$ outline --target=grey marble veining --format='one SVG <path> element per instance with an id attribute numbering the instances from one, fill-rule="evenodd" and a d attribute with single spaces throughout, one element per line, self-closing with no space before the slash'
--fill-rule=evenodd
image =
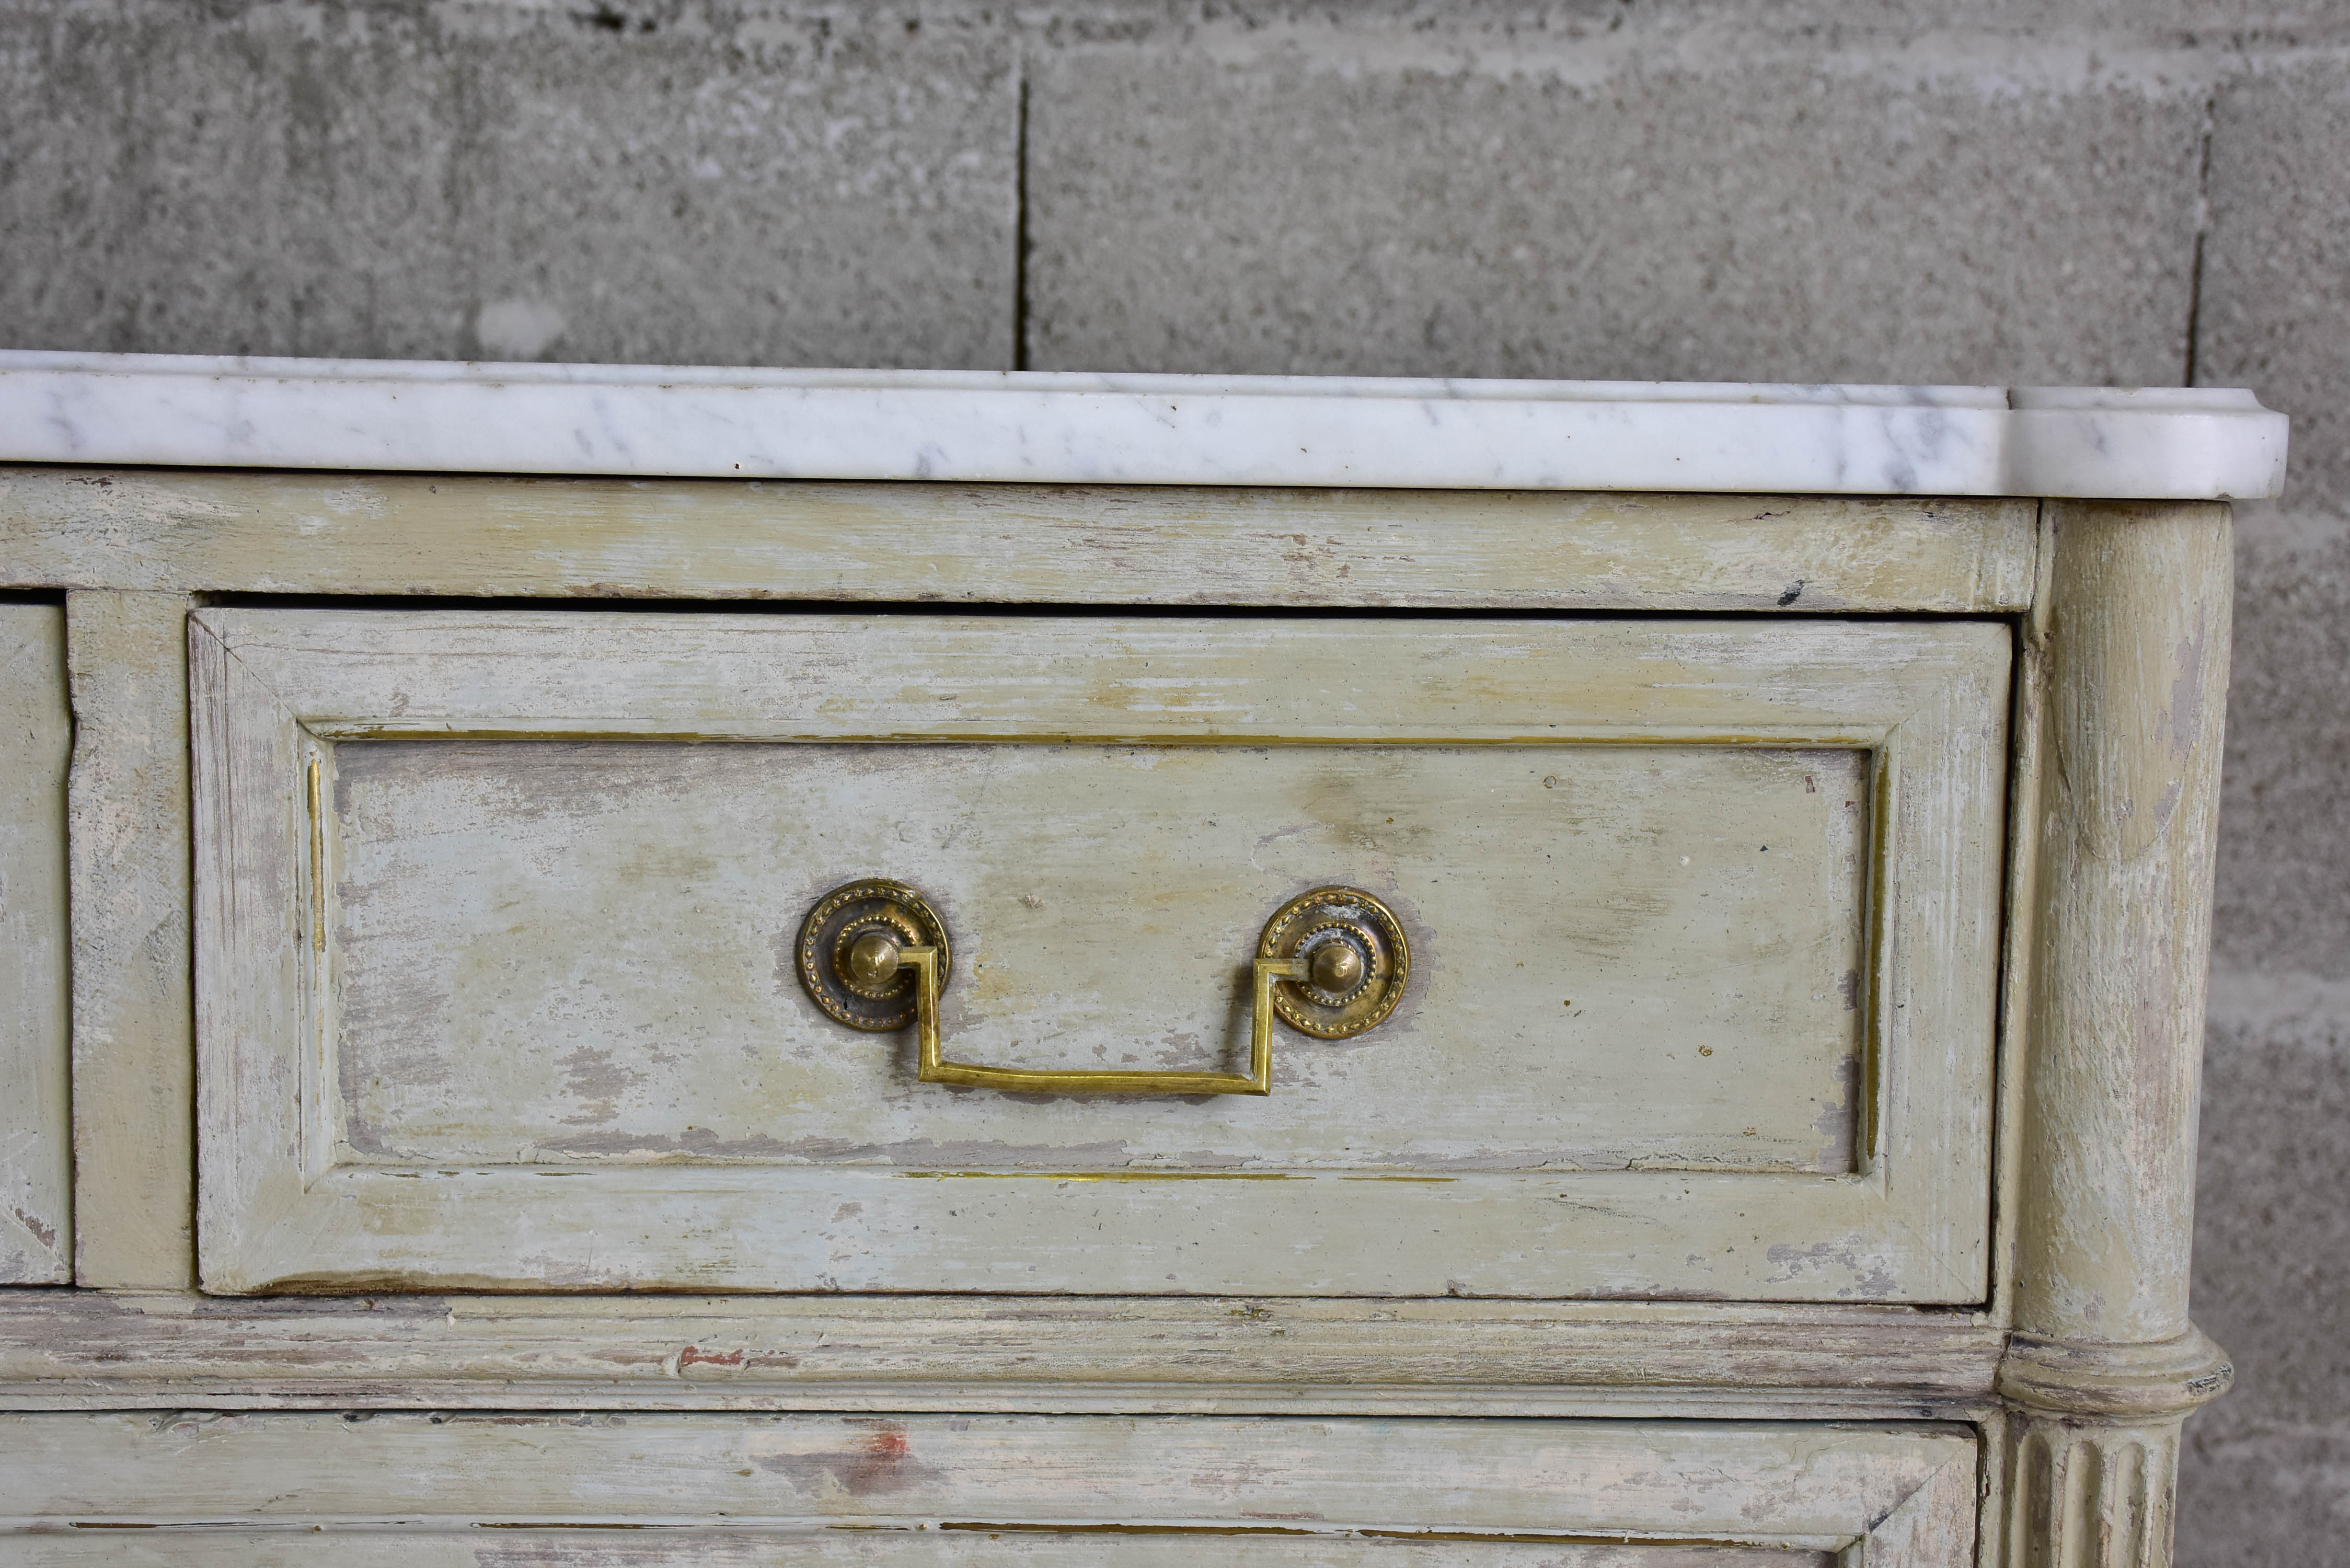
<path id="1" fill-rule="evenodd" d="M 2283 479 L 2287 421 L 2245 391 L 2201 389 L 2016 389 L 825 370 L 197 358 L 0 351 L 0 461 L 57 463 L 755 478 L 2045 496 L 2185 499 L 2275 495 Z"/>

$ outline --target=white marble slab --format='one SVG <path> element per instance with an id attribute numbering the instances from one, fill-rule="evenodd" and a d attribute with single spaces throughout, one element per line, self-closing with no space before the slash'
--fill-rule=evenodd
<path id="1" fill-rule="evenodd" d="M 2276 495 L 2283 480 L 2287 421 L 2241 390 L 1827 386 L 829 370 L 190 358 L 0 351 L 0 461 L 55 463 L 759 478 L 2045 496 L 2183 499 Z"/>

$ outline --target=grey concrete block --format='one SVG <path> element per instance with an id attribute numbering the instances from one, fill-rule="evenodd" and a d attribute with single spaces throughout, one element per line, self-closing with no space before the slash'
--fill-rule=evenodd
<path id="1" fill-rule="evenodd" d="M 2184 374 L 2205 92 L 2200 87 L 2142 79 L 1995 82 L 1981 74 L 1766 53 L 1692 69 L 1617 51 L 1586 72 L 1567 55 L 1530 53 L 1518 67 L 1433 26 L 1399 30 L 1279 28 L 1271 42 L 1071 47 L 1036 61 L 1029 87 L 1030 361 L 1040 368 L 1720 379 L 2177 383 Z"/>
<path id="2" fill-rule="evenodd" d="M 1362 25 L 1419 28 L 1432 37 L 1431 54 L 1466 28 L 1506 31 L 1523 39 L 1706 34 L 1795 38 L 1815 52 L 1866 36 L 1909 38 L 1976 34 L 2010 36 L 2031 42 L 2093 35 L 2106 44 L 2204 45 L 2234 50 L 2280 41 L 2298 47 L 2336 39 L 2350 27 L 2350 10 L 2338 0 L 1059 0 L 1023 7 L 1019 15 L 1032 26 L 1061 27 L 1094 38 L 1225 28 L 1253 32 L 1294 26 Z"/>
<path id="3" fill-rule="evenodd" d="M 2214 915 L 2214 961 L 2222 968 L 2310 973 L 2350 981 L 2350 521 L 2249 504 L 2239 510 L 2235 624 Z"/>
<path id="4" fill-rule="evenodd" d="M 2214 972 L 2200 1136 L 2193 1316 L 2230 1352 L 2239 1372 L 2235 1391 L 2189 1421 L 2178 1494 L 2180 1568 L 2283 1568 L 2334 1560 L 2350 1511 L 2350 982 L 2220 970 Z"/>
<path id="5" fill-rule="evenodd" d="M 2350 70 L 2336 57 L 2274 64 L 2234 81 L 2215 100 L 2197 350 L 2199 381 L 2249 386 L 2294 419 L 2287 502 L 2240 508 L 2236 628 L 2215 913 L 2215 986 L 2206 1061 L 2196 1246 L 2195 1316 L 2235 1357 L 2237 1392 L 2189 1424 L 2179 1483 L 2178 1562 L 2182 1568 L 2293 1568 L 2337 1557 L 2350 1511 Z"/>
<path id="6" fill-rule="evenodd" d="M 2350 66 L 2337 53 L 2258 71 L 2232 82 L 2216 100 L 2210 159 L 2210 226 L 2204 251 L 2196 378 L 2206 385 L 2247 385 L 2293 419 L 2287 498 L 2293 505 L 2350 515 Z"/>
<path id="7" fill-rule="evenodd" d="M 2239 1423 L 2228 1418 L 2225 1406 L 2189 1420 L 2180 1468 L 2175 1563 L 2178 1568 L 2312 1568 L 2340 1561 L 2345 1515 L 2350 1513 L 2350 1423 L 2303 1425 Z"/>
<path id="8" fill-rule="evenodd" d="M 2234 1356 L 2240 1378 L 2226 1405 L 2232 1420 L 2301 1423 L 2350 1420 L 2350 982 L 2220 969 L 2213 975 L 2199 1139 L 2193 1315 Z"/>
<path id="9" fill-rule="evenodd" d="M 2232 1355 L 2240 1375 L 2235 1392 L 2189 1422 L 2178 1490 L 2178 1562 L 2182 1568 L 2295 1568 L 2334 1557 L 2350 1506 L 2350 819 L 2343 805 L 2350 768 L 2350 521 L 2265 504 L 2240 507 L 2236 620 L 2214 919 L 2215 962 L 2202 1094 L 2193 1314 Z"/>
<path id="10" fill-rule="evenodd" d="M 347 5 L 16 4 L 0 25 L 0 332 L 6 347 L 425 358 L 1008 367 L 1014 311 L 1017 87 L 1012 44 L 999 28 L 879 11 L 825 19 L 665 0 L 650 10 L 628 0 L 557 8 Z"/>

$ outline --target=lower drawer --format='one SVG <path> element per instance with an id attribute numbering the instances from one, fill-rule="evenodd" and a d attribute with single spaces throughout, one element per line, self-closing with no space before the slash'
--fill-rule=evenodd
<path id="1" fill-rule="evenodd" d="M 1973 1559 L 1978 1442 L 1963 1427 L 1745 1423 L 1144 1417 L 514 1416 L 112 1413 L 0 1417 L 0 1563 L 474 1564 L 802 1563 L 997 1564 L 1462 1564 L 1467 1568 L 1825 1566 L 1855 1549 L 1870 1568 L 1957 1568 Z"/>

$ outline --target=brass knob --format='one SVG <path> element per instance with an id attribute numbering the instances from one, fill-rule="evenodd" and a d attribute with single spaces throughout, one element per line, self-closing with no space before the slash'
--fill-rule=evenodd
<path id="1" fill-rule="evenodd" d="M 909 950 L 935 949 L 938 983 L 944 985 L 950 964 L 949 940 L 942 920 L 920 893 L 903 884 L 878 877 L 847 884 L 827 893 L 810 911 L 802 926 L 797 949 L 799 976 L 810 997 L 830 1016 L 855 1028 L 882 1032 L 898 1030 L 915 1021 L 918 1001 L 914 973 L 903 964 Z"/>
<path id="2" fill-rule="evenodd" d="M 1350 992 L 1362 976 L 1365 966 L 1362 956 L 1352 944 L 1342 940 L 1326 941 L 1315 950 L 1309 961 L 1308 978 L 1314 986 L 1327 992 Z"/>
<path id="3" fill-rule="evenodd" d="M 855 984 L 865 989 L 877 989 L 889 983 L 899 970 L 902 944 L 890 934 L 880 930 L 870 930 L 858 938 L 848 949 L 846 966 L 848 976 Z"/>
<path id="4" fill-rule="evenodd" d="M 1272 1000 L 1280 1018 L 1299 1032 L 1322 1039 L 1349 1038 L 1377 1026 L 1392 1013 L 1401 1000 L 1410 968 L 1409 948 L 1399 921 L 1385 905 L 1366 891 L 1342 887 L 1324 887 L 1297 897 L 1281 908 L 1263 927 L 1258 951 L 1261 961 L 1295 962 L 1300 967 L 1273 988 Z"/>

